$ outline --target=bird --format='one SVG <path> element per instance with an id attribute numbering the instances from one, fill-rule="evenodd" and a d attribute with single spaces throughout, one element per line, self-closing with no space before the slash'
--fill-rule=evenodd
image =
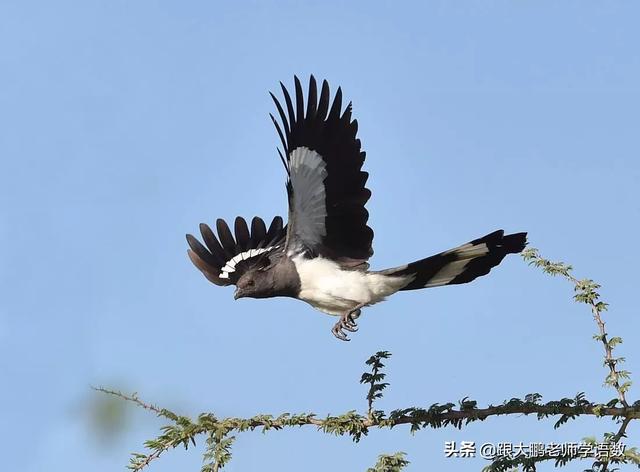
<path id="1" fill-rule="evenodd" d="M 202 242 L 190 234 L 186 234 L 189 259 L 211 283 L 220 286 L 236 285 L 234 298 L 255 298 L 290 297 L 304 301 L 319 311 L 339 317 L 331 331 L 336 338 L 345 341 L 358 329 L 357 321 L 363 308 L 379 303 L 396 292 L 467 283 L 487 274 L 509 254 L 522 252 L 527 243 L 527 232 L 507 234 L 501 229 L 454 248 L 404 265 L 377 271 L 370 270 L 368 261 L 373 254 L 373 231 L 368 225 L 369 214 L 365 206 L 372 194 L 367 187 L 368 173 L 362 170 L 366 157 L 357 135 L 359 122 L 352 118 L 352 102 L 343 107 L 342 89 L 338 87 L 332 99 L 328 82 L 323 80 L 319 93 L 315 78 L 311 74 L 306 96 L 298 76 L 294 76 L 293 97 L 281 81 L 283 103 L 270 91 L 279 119 L 270 114 L 282 147 L 277 151 L 287 173 L 288 222 L 285 226 L 282 216 L 275 216 L 268 227 L 262 218 L 254 216 L 249 224 L 242 216 L 235 219 L 232 231 L 223 219 L 216 220 L 217 236 L 208 224 L 199 224 Z"/>

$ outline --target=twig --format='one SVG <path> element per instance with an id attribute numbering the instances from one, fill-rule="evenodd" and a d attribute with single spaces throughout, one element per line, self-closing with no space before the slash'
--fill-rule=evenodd
<path id="1" fill-rule="evenodd" d="M 631 417 L 625 417 L 622 422 L 621 426 L 616 434 L 612 437 L 611 442 L 616 442 L 620 441 L 623 437 L 626 437 L 626 430 L 628 426 L 633 418 Z"/>
<path id="2" fill-rule="evenodd" d="M 118 397 L 122 399 L 136 404 L 144 409 L 152 411 L 161 416 L 164 416 L 162 409 L 152 404 L 140 400 L 136 393 L 129 395 L 125 394 L 120 391 L 112 390 L 101 387 L 97 387 L 91 386 L 92 389 L 109 395 Z"/>
<path id="3" fill-rule="evenodd" d="M 574 284 L 574 289 L 577 293 L 574 298 L 578 301 L 590 305 L 592 315 L 598 327 L 599 334 L 595 337 L 601 341 L 605 352 L 604 358 L 610 372 L 607 378 L 606 382 L 614 387 L 617 392 L 618 398 L 621 404 L 626 407 L 629 407 L 625 393 L 630 383 L 621 386 L 620 381 L 622 372 L 618 371 L 616 364 L 622 360 L 613 358 L 613 349 L 612 344 L 608 337 L 605 323 L 602 319 L 601 312 L 607 309 L 607 304 L 599 300 L 599 294 L 596 290 L 601 287 L 591 280 L 587 279 L 583 280 L 578 279 L 572 275 L 573 268 L 569 265 L 559 262 L 552 262 L 541 257 L 537 249 L 533 248 L 529 248 L 522 252 L 522 257 L 532 265 L 541 268 L 545 272 L 552 275 L 561 275 Z M 616 338 L 620 342 L 620 338 Z"/>

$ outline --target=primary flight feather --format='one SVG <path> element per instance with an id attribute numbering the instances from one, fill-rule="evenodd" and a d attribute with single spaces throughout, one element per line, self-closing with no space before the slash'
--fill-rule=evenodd
<path id="1" fill-rule="evenodd" d="M 237 217 L 232 231 L 223 219 L 216 221 L 217 236 L 209 226 L 201 223 L 200 230 L 204 245 L 191 235 L 187 235 L 189 258 L 208 280 L 217 285 L 236 285 L 235 297 L 269 298 L 279 296 L 293 297 L 305 301 L 320 311 L 341 317 L 331 330 L 338 339 L 348 340 L 345 331 L 355 332 L 357 319 L 363 307 L 372 305 L 399 291 L 466 283 L 486 274 L 508 254 L 521 252 L 526 244 L 526 233 L 505 234 L 499 230 L 455 248 L 399 267 L 371 272 L 367 262 L 372 254 L 373 230 L 367 225 L 368 213 L 364 206 L 372 194 L 365 186 L 369 174 L 361 169 L 366 158 L 357 135 L 358 125 L 352 118 L 351 102 L 343 110 L 342 91 L 338 88 L 332 101 L 327 81 L 323 81 L 319 96 L 315 79 L 311 75 L 306 102 L 300 81 L 294 76 L 295 93 L 293 98 L 282 83 L 283 104 L 271 93 L 280 121 L 271 115 L 283 148 L 279 153 L 287 172 L 288 222 L 284 227 L 282 217 L 276 216 L 268 227 L 260 217 L 253 217 L 250 229 L 243 217 Z"/>

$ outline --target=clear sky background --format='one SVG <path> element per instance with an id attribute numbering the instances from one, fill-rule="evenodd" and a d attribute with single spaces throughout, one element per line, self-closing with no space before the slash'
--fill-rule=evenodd
<path id="1" fill-rule="evenodd" d="M 606 315 L 610 333 L 625 337 L 618 354 L 628 357 L 627 369 L 640 371 L 640 315 L 637 308 L 640 214 L 640 54 L 639 5 L 634 2 L 311 2 L 3 1 L 0 5 L 0 437 L 4 471 L 119 471 L 163 423 L 147 413 L 127 410 L 124 424 L 96 425 L 96 416 L 110 408 L 89 385 L 102 385 L 139 393 L 143 399 L 192 415 L 209 410 L 221 416 L 313 411 L 321 415 L 365 408 L 365 388 L 357 384 L 366 358 L 378 349 L 390 350 L 389 388 L 380 408 L 424 406 L 472 397 L 482 405 L 539 391 L 548 401 L 585 391 L 591 400 L 608 401 L 615 393 L 603 388 L 602 347 L 590 338 L 596 329 L 587 308 L 571 303 L 571 285 L 545 276 L 513 255 L 488 276 L 468 285 L 403 293 L 365 311 L 351 343 L 340 343 L 329 333 L 334 320 L 295 300 L 232 300 L 232 290 L 211 286 L 188 261 L 184 234 L 218 217 L 286 215 L 285 174 L 275 151 L 279 141 L 267 114 L 274 109 L 267 92 L 298 76 L 325 78 L 353 101 L 370 174 L 370 224 L 375 229 L 373 268 L 385 268 L 427 256 L 498 229 L 529 232 L 530 243 L 548 257 L 573 263 L 578 276 L 597 279 L 612 310 Z M 240 435 L 228 471 L 364 471 L 383 452 L 407 451 L 412 470 L 480 470 L 484 460 L 444 459 L 444 441 L 575 441 L 613 429 L 607 420 L 579 419 L 554 432 L 551 420 L 538 423 L 533 417 L 493 418 L 464 429 L 372 431 L 360 444 L 307 429 Z M 150 471 L 199 471 L 201 444 L 197 451 L 167 453 Z M 638 443 L 638 425 L 631 424 L 629 444 Z"/>

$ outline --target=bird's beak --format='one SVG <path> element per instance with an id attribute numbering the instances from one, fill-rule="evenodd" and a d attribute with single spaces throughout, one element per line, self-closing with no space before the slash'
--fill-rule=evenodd
<path id="1" fill-rule="evenodd" d="M 236 300 L 242 297 L 242 295 L 239 288 L 237 288 L 234 293 L 234 300 Z"/>

